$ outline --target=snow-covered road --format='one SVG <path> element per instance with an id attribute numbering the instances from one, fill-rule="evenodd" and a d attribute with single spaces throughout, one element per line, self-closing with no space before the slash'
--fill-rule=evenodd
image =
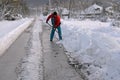
<path id="1" fill-rule="evenodd" d="M 67 59 L 67 58 L 64 52 L 64 48 L 62 47 L 58 47 L 60 46 L 56 44 L 56 41 L 52 43 L 49 40 L 49 34 L 50 30 L 48 26 L 47 27 L 44 22 L 43 24 L 44 24 L 42 27 L 41 23 L 42 22 L 37 19 L 34 25 L 31 37 L 29 41 L 29 45 L 32 45 L 28 47 L 27 55 L 23 58 L 20 64 L 21 64 L 18 68 L 19 72 L 18 76 L 18 80 L 83 80 L 79 77 L 81 76 L 68 64 Z M 42 28 L 43 27 L 43 30 Z"/>
<path id="2" fill-rule="evenodd" d="M 23 35 L 19 37 L 7 51 L 2 57 L 1 55 L 0 62 L 0 71 L 1 69 L 0 77 L 1 75 L 0 79 L 5 80 L 16 80 L 17 77 L 17 80 L 44 80 L 42 79 L 49 80 L 70 80 L 82 80 L 77 72 L 68 64 L 66 55 L 64 53 L 64 48 L 62 47 L 58 47 L 60 46 L 55 43 L 50 44 L 52 43 L 49 40 L 49 29 L 44 29 L 43 34 L 42 33 L 42 22 L 37 19 L 36 20 L 34 24 L 32 29 L 30 29 L 24 30 L 28 32 L 29 33 L 23 33 Z M 46 27 L 46 25 L 43 25 L 43 27 Z M 48 25 L 47 28 L 49 28 Z M 49 49 L 47 48 L 48 46 L 49 48 Z M 25 35 L 28 34 L 30 35 Z M 43 63 L 44 60 L 44 65 Z M 16 33 L 15 31 L 14 33 Z M 43 55 L 44 53 L 44 57 Z M 16 75 L 15 73 L 16 71 Z M 14 32 L 14 29 L 13 30 Z M 47 55 L 48 54 L 50 55 Z M 4 75 L 6 76 L 3 76 Z"/>

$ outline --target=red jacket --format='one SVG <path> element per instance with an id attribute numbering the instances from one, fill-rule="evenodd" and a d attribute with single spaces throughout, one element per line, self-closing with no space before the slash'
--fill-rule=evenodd
<path id="1" fill-rule="evenodd" d="M 54 18 L 54 28 L 57 28 L 60 24 L 61 23 L 60 20 L 60 16 L 59 15 L 55 16 L 52 14 L 50 15 L 49 15 L 46 21 L 47 22 L 48 22 L 50 18 Z"/>

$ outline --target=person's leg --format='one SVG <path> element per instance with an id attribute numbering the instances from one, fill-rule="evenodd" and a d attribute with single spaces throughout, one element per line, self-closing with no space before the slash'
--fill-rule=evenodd
<path id="1" fill-rule="evenodd" d="M 50 41 L 52 41 L 54 36 L 55 31 L 54 28 L 52 28 L 50 36 Z"/>
<path id="2" fill-rule="evenodd" d="M 61 27 L 60 26 L 56 29 L 58 29 L 58 32 L 59 40 L 63 40 L 62 39 Z"/>

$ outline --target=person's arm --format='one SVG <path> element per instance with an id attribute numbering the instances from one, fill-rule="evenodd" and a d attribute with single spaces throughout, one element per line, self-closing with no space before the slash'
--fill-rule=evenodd
<path id="1" fill-rule="evenodd" d="M 51 16 L 50 14 L 46 20 L 46 22 L 47 24 L 49 20 L 52 16 L 52 13 Z"/>

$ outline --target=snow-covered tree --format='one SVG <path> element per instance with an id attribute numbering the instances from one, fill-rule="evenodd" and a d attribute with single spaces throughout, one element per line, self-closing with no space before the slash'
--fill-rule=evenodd
<path id="1" fill-rule="evenodd" d="M 9 16 L 9 18 L 14 15 L 18 15 L 19 14 L 24 15 L 28 13 L 28 9 L 24 0 L 1 0 L 0 4 L 1 8 L 0 6 L 0 12 L 1 10 L 0 15 L 1 19 L 6 18 L 6 20 Z"/>

